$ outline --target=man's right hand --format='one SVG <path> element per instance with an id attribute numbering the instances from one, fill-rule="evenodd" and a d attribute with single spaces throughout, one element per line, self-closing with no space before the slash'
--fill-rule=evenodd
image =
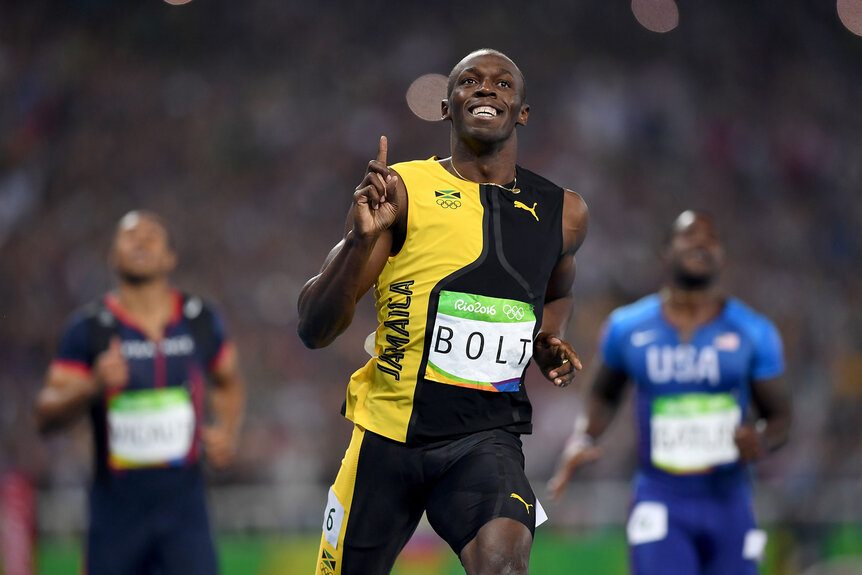
<path id="1" fill-rule="evenodd" d="M 603 454 L 602 450 L 584 435 L 577 433 L 569 438 L 562 454 L 555 474 L 549 481 L 547 487 L 549 494 L 554 501 L 560 500 L 571 477 L 575 470 L 583 465 L 600 459 Z"/>
<path id="2" fill-rule="evenodd" d="M 126 361 L 122 354 L 122 341 L 119 336 L 115 336 L 110 339 L 109 347 L 103 352 L 97 356 L 94 366 L 93 375 L 93 379 L 97 393 L 109 388 L 120 388 L 127 384 L 129 377 L 129 369 Z"/>
<path id="3" fill-rule="evenodd" d="M 398 201 L 396 189 L 398 176 L 390 171 L 386 164 L 388 143 L 386 136 L 381 136 L 377 158 L 369 162 L 364 178 L 354 193 L 354 213 L 353 231 L 357 236 L 375 238 L 394 223 L 398 212 Z"/>

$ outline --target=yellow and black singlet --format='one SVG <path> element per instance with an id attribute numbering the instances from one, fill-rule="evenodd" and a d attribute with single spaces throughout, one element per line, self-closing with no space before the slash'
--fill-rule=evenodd
<path id="1" fill-rule="evenodd" d="M 345 417 L 380 435 L 402 442 L 426 442 L 499 427 L 523 434 L 531 431 L 531 407 L 524 384 L 524 373 L 532 355 L 533 340 L 541 325 L 544 298 L 548 281 L 562 251 L 562 213 L 564 190 L 522 167 L 515 167 L 519 194 L 492 184 L 479 184 L 456 178 L 434 159 L 392 165 L 403 180 L 408 194 L 407 232 L 401 251 L 389 258 L 374 287 L 379 326 L 374 335 L 375 357 L 351 376 L 344 408 Z"/>

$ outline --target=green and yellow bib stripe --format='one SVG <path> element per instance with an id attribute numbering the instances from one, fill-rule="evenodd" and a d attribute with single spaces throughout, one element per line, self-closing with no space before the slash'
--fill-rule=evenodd
<path id="1" fill-rule="evenodd" d="M 408 193 L 406 240 L 399 253 L 389 258 L 374 287 L 379 326 L 373 338 L 376 356 L 352 376 L 347 393 L 344 415 L 364 428 L 398 441 L 425 441 L 499 427 L 529 433 L 531 410 L 522 379 L 532 351 L 532 340 L 541 323 L 542 304 L 548 279 L 562 247 L 562 189 L 523 168 L 517 167 L 518 194 L 496 185 L 471 183 L 451 175 L 435 159 L 404 163 L 393 166 L 403 180 Z"/>

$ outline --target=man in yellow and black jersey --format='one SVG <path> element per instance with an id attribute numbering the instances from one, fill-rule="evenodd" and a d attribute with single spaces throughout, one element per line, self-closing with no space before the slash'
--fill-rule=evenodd
<path id="1" fill-rule="evenodd" d="M 562 338 L 572 307 L 575 254 L 587 232 L 588 210 L 580 196 L 516 165 L 516 126 L 526 124 L 529 112 L 522 73 L 508 57 L 494 50 L 480 50 L 465 57 L 451 72 L 441 117 L 451 123 L 451 157 L 386 165 L 388 140 L 381 136 L 377 158 L 369 162 L 364 179 L 356 189 L 344 237 L 329 254 L 320 273 L 307 282 L 299 298 L 299 335 L 309 348 L 328 346 L 351 323 L 357 301 L 373 286 L 380 324 L 374 335 L 373 358 L 350 378 L 343 412 L 356 426 L 325 508 L 317 574 L 387 574 L 425 512 L 432 526 L 459 556 L 467 574 L 527 574 L 534 527 L 543 514 L 525 476 L 520 434 L 531 432 L 531 408 L 524 385 L 524 373 L 531 358 L 554 385 L 566 387 L 582 367 L 577 354 Z"/>

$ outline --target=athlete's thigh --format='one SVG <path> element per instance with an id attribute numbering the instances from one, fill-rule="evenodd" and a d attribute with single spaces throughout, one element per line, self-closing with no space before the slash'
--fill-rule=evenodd
<path id="1" fill-rule="evenodd" d="M 163 529 L 156 543 L 155 553 L 160 575 L 217 575 L 218 565 L 203 493 L 189 495 L 187 500 L 174 511 L 169 512 L 172 517 L 163 518 Z"/>
<path id="2" fill-rule="evenodd" d="M 674 510 L 673 501 L 652 495 L 636 494 L 626 526 L 626 532 L 630 553 L 630 568 L 632 575 L 666 575 L 670 573 L 677 575 L 701 575 L 698 552 L 692 533 Z"/>
<path id="3" fill-rule="evenodd" d="M 335 481 L 329 492 L 323 519 L 323 532 L 317 560 L 317 573 L 323 575 L 381 575 L 389 573 L 399 553 L 409 539 L 421 518 L 425 501 L 421 477 L 421 454 L 419 450 L 381 437 L 356 426 L 350 443 Z"/>
<path id="4" fill-rule="evenodd" d="M 160 542 L 158 553 L 158 564 L 160 568 L 159 575 L 216 575 L 218 571 L 216 554 L 212 538 L 208 530 L 200 529 L 188 529 L 178 532 Z"/>
<path id="5" fill-rule="evenodd" d="M 743 575 L 756 575 L 759 571 L 758 563 L 762 557 L 766 541 L 766 533 L 757 529 L 750 492 L 746 489 L 741 489 L 729 497 L 716 502 L 710 514 L 714 519 L 711 530 L 710 551 L 704 570 L 704 575 L 722 575 L 728 573 Z"/>
<path id="6" fill-rule="evenodd" d="M 488 522 L 481 528 L 474 538 L 465 545 L 459 555 L 463 567 L 467 575 L 477 575 L 507 573 L 527 573 L 528 570 L 533 537 L 527 527 L 519 521 L 504 517 L 499 517 Z"/>
<path id="7" fill-rule="evenodd" d="M 145 575 L 151 567 L 154 529 L 153 522 L 145 515 L 132 513 L 120 506 L 110 504 L 99 494 L 93 496 L 95 505 L 91 504 L 90 524 L 87 535 L 86 563 L 88 575 Z"/>
<path id="8" fill-rule="evenodd" d="M 536 520 L 536 498 L 524 472 L 524 459 L 519 438 L 515 435 L 501 430 L 480 433 L 454 442 L 438 455 L 447 458 L 448 463 L 441 459 L 440 466 L 443 470 L 429 496 L 426 512 L 429 522 L 435 530 L 457 554 L 474 538 L 482 527 L 493 519 L 504 517 L 520 522 L 533 534 Z"/>

